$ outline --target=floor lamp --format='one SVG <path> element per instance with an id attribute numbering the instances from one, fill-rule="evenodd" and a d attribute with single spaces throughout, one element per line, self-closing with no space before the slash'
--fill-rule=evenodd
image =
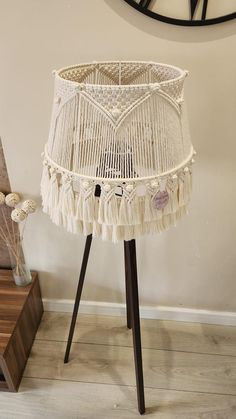
<path id="1" fill-rule="evenodd" d="M 64 362 L 68 361 L 86 270 L 92 239 L 96 237 L 116 243 L 120 241 L 124 241 L 125 280 L 126 284 L 127 327 L 132 329 L 134 349 L 138 404 L 140 415 L 145 411 L 137 272 L 136 250 L 135 239 L 146 234 L 161 232 L 174 224 L 186 213 L 191 194 L 192 182 L 192 167 L 195 152 L 190 139 L 183 95 L 183 86 L 187 72 L 174 66 L 152 62 L 128 61 L 109 61 L 107 62 L 95 62 L 66 67 L 54 72 L 55 82 L 54 100 L 49 138 L 45 146 L 43 162 L 44 166 L 41 184 L 43 210 L 48 214 L 53 222 L 73 233 L 81 233 L 87 236 Z"/>

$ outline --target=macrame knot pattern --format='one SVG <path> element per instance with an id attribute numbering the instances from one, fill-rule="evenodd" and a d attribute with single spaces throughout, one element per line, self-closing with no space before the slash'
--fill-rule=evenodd
<path id="1" fill-rule="evenodd" d="M 43 171 L 41 185 L 43 209 L 57 225 L 63 226 L 72 233 L 92 234 L 96 237 L 115 242 L 135 238 L 144 234 L 161 232 L 177 222 L 187 211 L 187 206 L 190 200 L 192 187 L 192 166 L 195 161 L 195 153 L 189 135 L 183 91 L 183 85 L 188 71 L 169 65 L 150 62 L 117 62 L 96 62 L 68 67 L 55 72 L 55 93 L 49 137 L 43 155 Z"/>

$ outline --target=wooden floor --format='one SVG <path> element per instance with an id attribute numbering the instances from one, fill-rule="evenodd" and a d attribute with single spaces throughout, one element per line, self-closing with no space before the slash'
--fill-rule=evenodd
<path id="1" fill-rule="evenodd" d="M 119 419 L 140 418 L 136 406 L 136 394 L 131 333 L 126 327 L 124 318 L 103 316 L 85 315 L 80 314 L 72 347 L 70 361 L 67 365 L 63 365 L 63 359 L 71 314 L 45 312 L 24 375 L 18 394 L 0 393 L 0 419 L 7 419 L 94 419 Z M 145 390 L 147 412 L 146 417 L 161 419 L 191 419 L 195 418 L 206 419 L 236 419 L 236 327 L 230 327 L 169 321 L 141 320 Z"/>

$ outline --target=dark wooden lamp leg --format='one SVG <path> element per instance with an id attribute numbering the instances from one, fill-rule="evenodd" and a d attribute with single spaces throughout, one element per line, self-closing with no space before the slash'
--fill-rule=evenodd
<path id="1" fill-rule="evenodd" d="M 126 297 L 126 306 L 127 324 L 127 328 L 130 329 L 131 329 L 132 325 L 131 320 L 130 301 L 129 284 L 128 276 L 129 274 L 129 267 L 128 260 L 129 256 L 128 247 L 126 246 L 126 242 L 124 242 L 124 253 L 125 271 L 125 279 Z"/>
<path id="2" fill-rule="evenodd" d="M 136 251 L 135 240 L 124 241 L 125 276 L 126 286 L 127 319 L 127 327 L 132 329 L 133 336 L 134 356 L 136 377 L 138 408 L 140 414 L 145 413 L 144 384 L 143 379 L 142 355 L 141 342 L 140 321 L 139 308 L 138 284 L 137 273 Z M 84 281 L 90 250 L 92 239 L 92 235 L 88 235 L 86 241 L 80 275 L 73 312 L 70 328 L 64 360 L 64 364 L 68 362 L 78 312 Z"/>
<path id="3" fill-rule="evenodd" d="M 84 281 L 90 250 L 92 239 L 92 235 L 88 235 L 86 239 L 85 247 L 83 257 L 80 274 L 77 290 L 74 306 L 69 333 L 66 350 L 64 359 L 64 363 L 68 363 L 71 346 L 75 327 L 81 297 Z"/>
<path id="4" fill-rule="evenodd" d="M 146 413 L 145 412 L 144 383 L 143 378 L 142 354 L 141 341 L 140 322 L 139 307 L 138 284 L 137 272 L 136 249 L 135 240 L 131 240 L 129 241 L 125 241 L 124 243 L 126 250 L 128 266 L 128 275 L 129 299 L 131 315 L 134 355 L 136 377 L 138 408 L 140 414 Z"/>

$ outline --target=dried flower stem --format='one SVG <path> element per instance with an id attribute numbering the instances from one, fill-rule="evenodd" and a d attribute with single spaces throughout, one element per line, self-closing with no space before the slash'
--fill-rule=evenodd
<path id="1" fill-rule="evenodd" d="M 10 242 L 12 238 L 11 236 L 12 236 L 10 232 L 8 223 L 6 218 L 5 213 L 2 207 L 1 208 L 2 214 L 4 222 L 8 235 L 8 236 Z M 12 243 L 13 245 L 13 242 Z"/>
<path id="2" fill-rule="evenodd" d="M 11 221 L 12 229 L 12 233 L 10 230 L 9 225 L 4 212 L 3 208 L 1 208 L 2 214 L 3 219 L 6 230 L 6 233 L 1 225 L 0 228 L 0 236 L 2 239 L 6 244 L 8 248 L 15 260 L 15 267 L 17 275 L 19 275 L 21 270 L 23 273 L 23 262 L 22 262 L 20 257 L 21 245 L 21 238 L 20 231 L 15 232 L 15 227 L 12 220 L 12 223 Z M 24 226 L 25 228 L 25 223 Z"/>

